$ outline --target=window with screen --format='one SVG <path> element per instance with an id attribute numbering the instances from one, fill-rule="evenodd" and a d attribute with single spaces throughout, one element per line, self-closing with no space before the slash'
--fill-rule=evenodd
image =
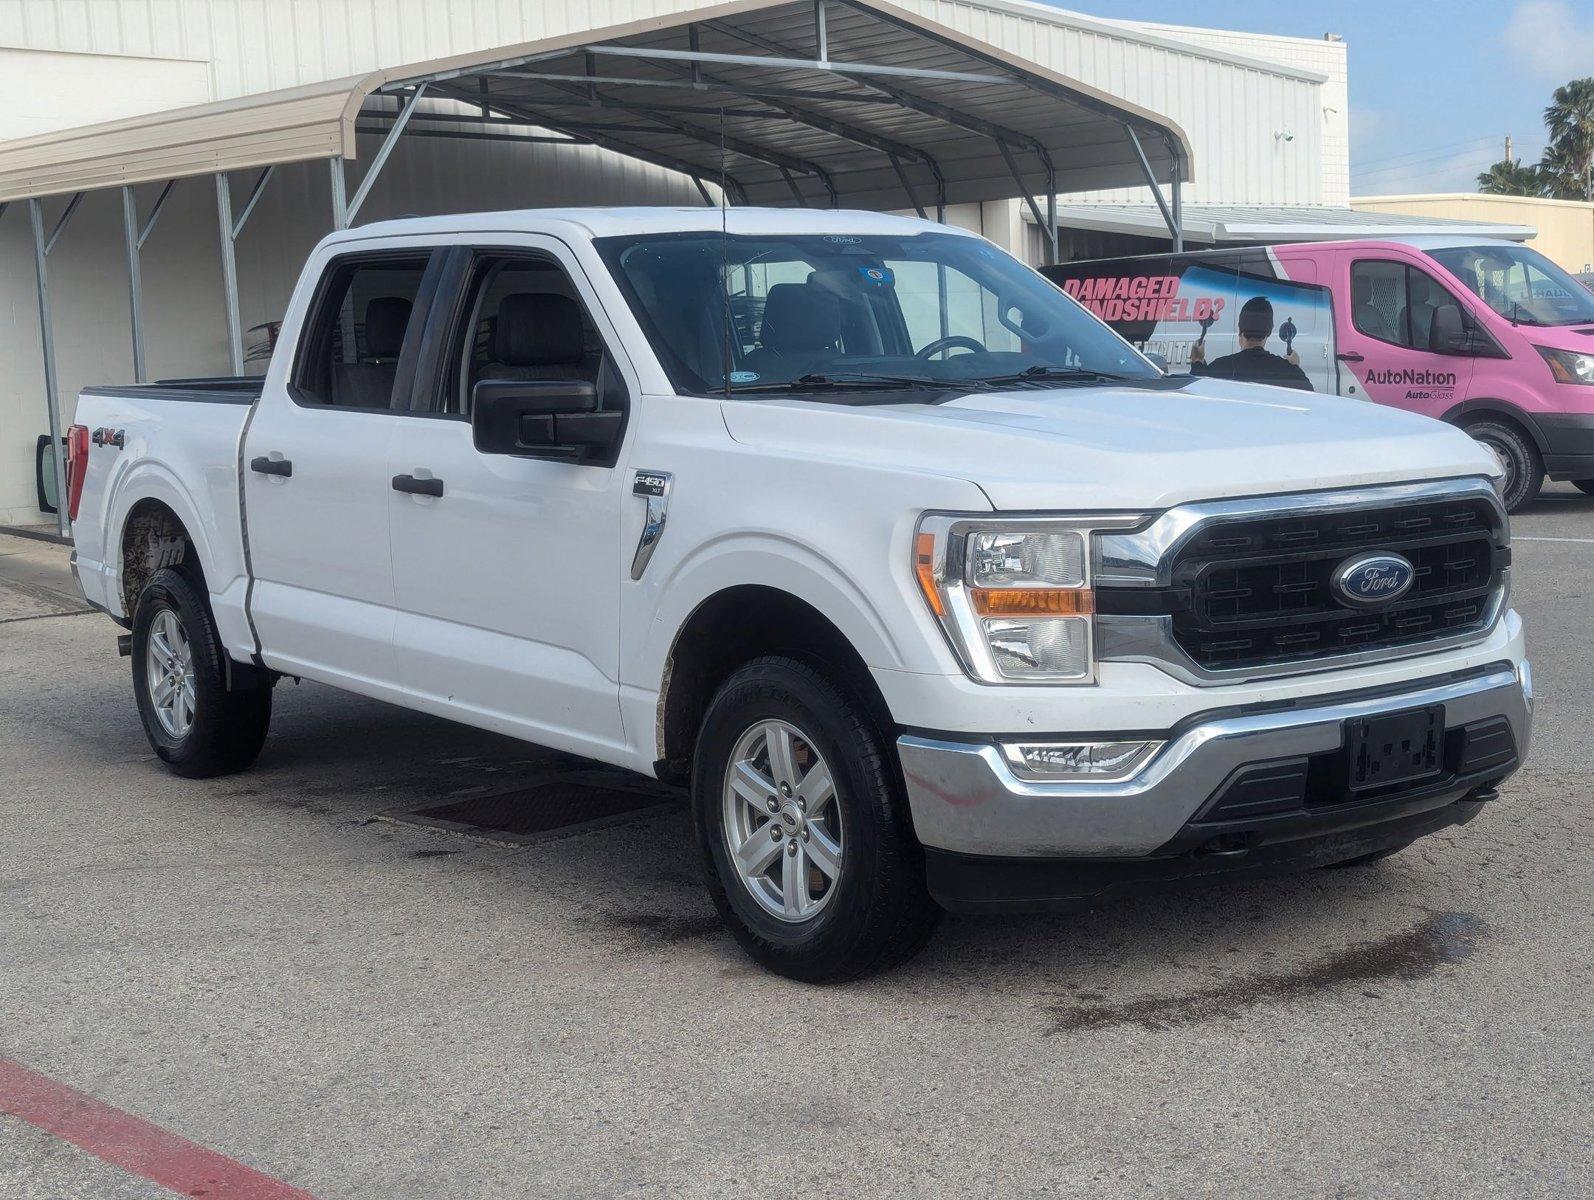
<path id="1" fill-rule="evenodd" d="M 1385 342 L 1422 351 L 1457 353 L 1456 347 L 1442 344 L 1434 333 L 1434 315 L 1443 307 L 1456 308 L 1464 330 L 1476 336 L 1476 324 L 1469 311 L 1447 287 L 1419 268 L 1391 261 L 1359 261 L 1352 266 L 1353 322 L 1358 331 Z"/>
<path id="2" fill-rule="evenodd" d="M 1406 270 L 1404 264 L 1391 261 L 1359 261 L 1352 266 L 1352 320 L 1356 330 L 1377 340 L 1403 346 L 1411 346 L 1407 322 Z"/>

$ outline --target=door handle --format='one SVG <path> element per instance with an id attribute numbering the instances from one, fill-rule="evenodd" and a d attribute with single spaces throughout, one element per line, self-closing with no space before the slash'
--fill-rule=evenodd
<path id="1" fill-rule="evenodd" d="M 408 494 L 440 497 L 444 496 L 444 485 L 442 479 L 432 478 L 421 479 L 409 474 L 401 474 L 393 477 L 391 487 L 396 491 Z"/>
<path id="2" fill-rule="evenodd" d="M 250 466 L 252 471 L 261 474 L 287 478 L 293 475 L 293 466 L 291 460 L 281 459 L 274 459 L 264 456 L 260 456 L 252 459 Z"/>
<path id="3" fill-rule="evenodd" d="M 1341 352 L 1336 355 L 1337 361 L 1352 363 L 1357 363 L 1365 361 L 1364 355 L 1357 352 Z"/>

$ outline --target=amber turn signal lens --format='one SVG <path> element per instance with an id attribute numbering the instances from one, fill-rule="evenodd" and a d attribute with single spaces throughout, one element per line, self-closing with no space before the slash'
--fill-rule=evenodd
<path id="1" fill-rule="evenodd" d="M 945 609 L 935 577 L 935 534 L 922 532 L 916 535 L 914 561 L 915 575 L 928 604 L 937 618 L 945 618 Z"/>
<path id="2" fill-rule="evenodd" d="M 1090 615 L 1095 611 L 1093 591 L 1086 589 L 1030 588 L 971 588 L 969 592 L 975 612 L 982 616 L 1071 616 Z"/>

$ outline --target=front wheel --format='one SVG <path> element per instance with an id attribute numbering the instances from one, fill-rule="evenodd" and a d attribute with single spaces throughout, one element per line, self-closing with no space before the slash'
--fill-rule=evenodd
<path id="1" fill-rule="evenodd" d="M 940 914 L 925 888 L 923 854 L 909 824 L 905 797 L 881 733 L 858 701 L 826 673 L 787 657 L 764 657 L 742 666 L 724 682 L 710 705 L 699 734 L 693 773 L 693 810 L 708 890 L 726 925 L 747 953 L 771 971 L 807 982 L 835 982 L 882 970 L 905 961 L 923 947 Z"/>
<path id="2" fill-rule="evenodd" d="M 1544 471 L 1543 461 L 1531 438 L 1515 425 L 1503 420 L 1483 419 L 1466 426 L 1466 432 L 1493 454 L 1503 473 L 1499 486 L 1502 501 L 1508 512 L 1514 512 L 1539 495 L 1542 486 Z"/>
<path id="3" fill-rule="evenodd" d="M 175 775 L 199 779 L 243 770 L 253 762 L 262 747 L 270 721 L 272 693 L 268 686 L 236 691 L 227 690 L 225 652 L 209 606 L 199 588 L 180 570 L 165 567 L 153 576 L 139 597 L 132 624 L 132 660 L 135 696 L 146 735 L 155 752 Z"/>

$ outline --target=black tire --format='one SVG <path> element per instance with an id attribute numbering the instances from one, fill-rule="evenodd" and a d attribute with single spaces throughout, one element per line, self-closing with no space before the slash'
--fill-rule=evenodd
<path id="1" fill-rule="evenodd" d="M 1594 496 L 1594 479 L 1572 480 L 1575 487 L 1587 495 Z"/>
<path id="2" fill-rule="evenodd" d="M 143 726 L 152 749 L 174 774 L 189 778 L 206 778 L 240 771 L 251 765 L 261 751 L 270 723 L 273 691 L 267 686 L 228 692 L 222 644 L 205 595 L 182 570 L 167 567 L 156 572 L 141 593 L 132 621 L 132 663 L 134 690 Z M 191 658 L 194 700 L 191 722 L 184 733 L 177 737 L 163 725 L 152 697 L 148 673 L 151 627 L 164 611 L 174 615 L 186 637 Z"/>
<path id="3" fill-rule="evenodd" d="M 1412 842 L 1405 842 L 1396 845 L 1339 862 L 1325 865 L 1323 869 L 1329 869 L 1334 870 L 1356 868 L 1372 864 L 1395 855 L 1409 846 Z"/>
<path id="4" fill-rule="evenodd" d="M 1500 459 L 1507 473 L 1501 484 L 1501 498 L 1508 512 L 1513 513 L 1538 496 L 1543 485 L 1544 463 L 1531 437 L 1508 419 L 1487 417 L 1465 425 L 1465 432 L 1494 452 Z"/>
<path id="5" fill-rule="evenodd" d="M 790 658 L 771 656 L 750 661 L 729 676 L 710 703 L 699 733 L 693 767 L 692 804 L 707 888 L 724 922 L 745 951 L 760 964 L 781 975 L 811 983 L 839 982 L 887 969 L 908 960 L 926 944 L 941 914 L 925 887 L 923 851 L 912 830 L 899 773 L 884 735 L 849 689 L 824 670 Z M 762 720 L 784 721 L 800 730 L 830 767 L 839 806 L 843 859 L 833 892 L 815 916 L 789 923 L 766 912 L 731 862 L 723 800 L 726 776 L 736 744 Z"/>

